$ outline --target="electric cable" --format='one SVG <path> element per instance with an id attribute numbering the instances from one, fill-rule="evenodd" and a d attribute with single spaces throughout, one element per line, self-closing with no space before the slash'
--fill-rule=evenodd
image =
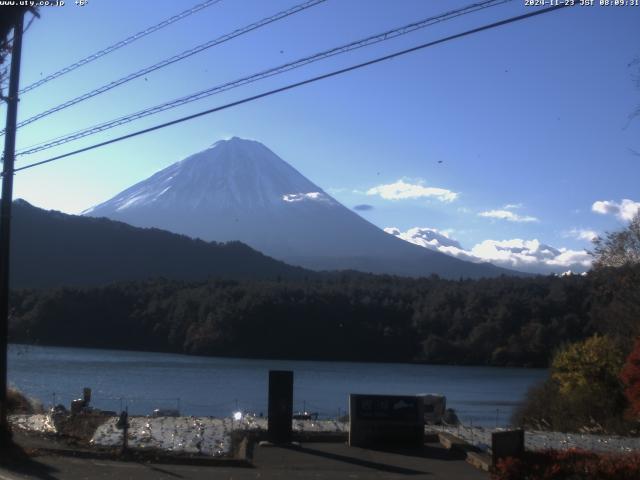
<path id="1" fill-rule="evenodd" d="M 402 50 L 367 61 L 287 85 L 229 103 L 144 129 L 56 156 L 51 158 L 26 165 L 13 170 L 14 173 L 52 162 L 101 147 L 115 143 L 203 116 L 227 109 L 309 84 L 399 57 L 417 51 L 453 40 L 498 27 L 544 14 L 570 6 L 569 4 L 560 4 L 488 24 Z"/>
<path id="2" fill-rule="evenodd" d="M 183 60 L 212 47 L 218 45 L 262 27 L 310 8 L 326 1 L 327 0 L 309 0 L 305 2 L 265 18 L 217 38 L 204 43 L 147 67 L 108 83 L 58 105 L 17 123 L 17 128 L 30 124 L 40 119 L 94 97 L 126 83 L 177 62 Z M 0 135 L 5 133 L 5 130 L 1 130 Z"/>
<path id="3" fill-rule="evenodd" d="M 207 0 L 188 9 L 146 29 L 90 55 L 39 80 L 21 89 L 18 93 L 22 94 L 37 88 L 46 83 L 87 64 L 123 47 L 132 43 L 137 40 L 168 26 L 208 7 L 218 3 L 223 0 Z"/>
<path id="4" fill-rule="evenodd" d="M 324 59 L 395 38 L 432 25 L 480 10 L 506 3 L 513 0 L 486 0 L 465 7 L 434 16 L 355 41 L 256 73 L 182 97 L 124 116 L 32 145 L 18 152 L 17 156 L 28 155 L 51 148 L 131 122 L 170 109 L 267 78 L 293 70 Z"/>

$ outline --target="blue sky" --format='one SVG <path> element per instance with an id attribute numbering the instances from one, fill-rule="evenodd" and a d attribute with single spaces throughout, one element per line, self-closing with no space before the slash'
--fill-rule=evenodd
<path id="1" fill-rule="evenodd" d="M 76 213 L 104 200 L 162 168 L 217 141 L 234 135 L 259 140 L 346 206 L 369 205 L 358 213 L 379 227 L 395 227 L 403 233 L 415 227 L 436 229 L 460 242 L 462 251 L 448 253 L 489 258 L 505 247 L 503 264 L 530 261 L 513 253 L 532 248 L 532 262 L 540 260 L 542 247 L 531 246 L 534 239 L 557 248 L 578 262 L 591 234 L 621 228 L 640 203 L 640 129 L 640 117 L 629 122 L 629 114 L 640 105 L 640 90 L 634 85 L 632 61 L 640 56 L 640 7 L 590 7 L 570 8 L 460 39 L 354 72 L 17 174 L 14 193 L 40 207 Z M 471 3 L 459 1 L 399 1 L 331 0 L 233 40 L 18 130 L 18 149 L 338 45 Z M 225 0 L 22 96 L 19 118 L 24 119 L 124 75 L 299 3 L 294 0 Z M 139 0 L 90 0 L 86 6 L 44 7 L 24 37 L 22 87 L 79 59 L 181 11 L 199 1 Z M 530 10 L 521 1 L 513 1 L 197 102 L 60 147 L 19 159 L 18 166 L 272 88 Z M 550 254 L 558 270 L 573 264 Z"/>

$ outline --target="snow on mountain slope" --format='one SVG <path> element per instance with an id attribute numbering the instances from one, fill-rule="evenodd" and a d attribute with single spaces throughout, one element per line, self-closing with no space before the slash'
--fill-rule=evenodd
<path id="1" fill-rule="evenodd" d="M 510 272 L 485 264 L 479 265 L 452 258 L 438 252 L 420 248 L 387 234 L 342 205 L 259 142 L 235 137 L 217 142 L 210 147 L 170 166 L 125 190 L 111 199 L 85 211 L 84 215 L 106 217 L 142 227 L 155 227 L 207 240 L 225 241 L 239 240 L 266 254 L 293 264 L 319 269 L 355 269 L 379 273 L 389 273 L 418 276 L 436 273 L 448 277 L 471 276 L 491 276 Z"/>
<path id="2" fill-rule="evenodd" d="M 188 157 L 158 172 L 149 178 L 133 186 L 106 202 L 83 212 L 87 214 L 114 209 L 119 212 L 152 205 L 156 208 L 169 208 L 178 206 L 192 210 L 197 210 L 205 207 L 217 209 L 235 208 L 239 209 L 276 208 L 282 205 L 283 201 L 293 201 L 293 196 L 317 193 L 299 199 L 320 200 L 325 196 L 318 188 L 259 142 L 235 138 L 218 141 L 209 148 Z"/>
<path id="3" fill-rule="evenodd" d="M 449 237 L 447 234 L 436 229 L 424 227 L 415 227 L 410 229 L 405 232 L 401 232 L 397 227 L 388 227 L 383 230 L 389 234 L 393 235 L 405 241 L 415 244 L 419 246 L 436 250 L 440 247 L 454 247 L 462 250 L 462 247 L 458 241 Z"/>
<path id="4" fill-rule="evenodd" d="M 424 248 L 435 250 L 460 259 L 476 263 L 489 262 L 498 266 L 536 274 L 549 275 L 569 271 L 578 273 L 587 271 L 591 267 L 592 258 L 587 251 L 562 248 L 558 249 L 534 239 L 530 240 L 517 239 L 501 240 L 485 240 L 475 245 L 470 249 L 464 249 L 458 241 L 435 229 L 423 227 L 415 227 L 403 232 L 395 227 L 388 227 L 383 230 L 389 234 L 406 241 Z"/>

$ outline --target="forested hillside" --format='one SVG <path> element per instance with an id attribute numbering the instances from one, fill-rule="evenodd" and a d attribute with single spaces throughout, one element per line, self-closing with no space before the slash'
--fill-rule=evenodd
<path id="1" fill-rule="evenodd" d="M 216 281 L 189 283 L 164 280 L 114 284 L 106 287 L 82 289 L 62 288 L 41 291 L 25 290 L 13 292 L 10 341 L 41 344 L 165 351 L 202 355 L 309 359 L 420 362 L 458 364 L 546 366 L 556 348 L 596 333 L 607 333 L 623 341 L 637 331 L 639 317 L 628 297 L 639 293 L 627 286 L 640 284 L 640 266 L 604 269 L 586 276 L 520 278 L 504 277 L 494 279 L 451 281 L 433 277 L 415 280 L 386 276 L 347 274 L 307 281 Z"/>
<path id="2" fill-rule="evenodd" d="M 239 242 L 216 243 L 199 240 L 152 228 L 138 228 L 104 218 L 91 218 L 44 210 L 33 206 L 22 200 L 15 200 L 13 207 L 11 266 L 11 284 L 17 288 L 38 288 L 62 285 L 93 286 L 119 281 L 142 280 L 159 277 L 181 280 L 205 280 L 209 278 L 258 279 L 303 278 L 312 272 L 277 261 Z"/>

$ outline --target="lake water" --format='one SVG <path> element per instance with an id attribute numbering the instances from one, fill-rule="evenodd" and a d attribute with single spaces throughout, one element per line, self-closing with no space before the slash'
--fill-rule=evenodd
<path id="1" fill-rule="evenodd" d="M 47 406 L 54 402 L 68 405 L 73 398 L 80 398 L 85 385 L 93 390 L 93 407 L 118 411 L 128 406 L 130 414 L 148 414 L 155 408 L 178 408 L 183 415 L 227 417 L 237 410 L 267 414 L 268 370 L 294 370 L 294 410 L 317 412 L 324 418 L 333 418 L 346 412 L 349 393 L 415 394 L 420 393 L 441 393 L 447 396 L 448 407 L 454 408 L 463 422 L 487 426 L 508 424 L 513 408 L 522 400 L 529 386 L 546 377 L 548 371 L 541 369 L 527 369 L 375 363 L 263 360 L 190 356 L 173 354 L 37 346 L 9 345 L 9 382 Z"/>

